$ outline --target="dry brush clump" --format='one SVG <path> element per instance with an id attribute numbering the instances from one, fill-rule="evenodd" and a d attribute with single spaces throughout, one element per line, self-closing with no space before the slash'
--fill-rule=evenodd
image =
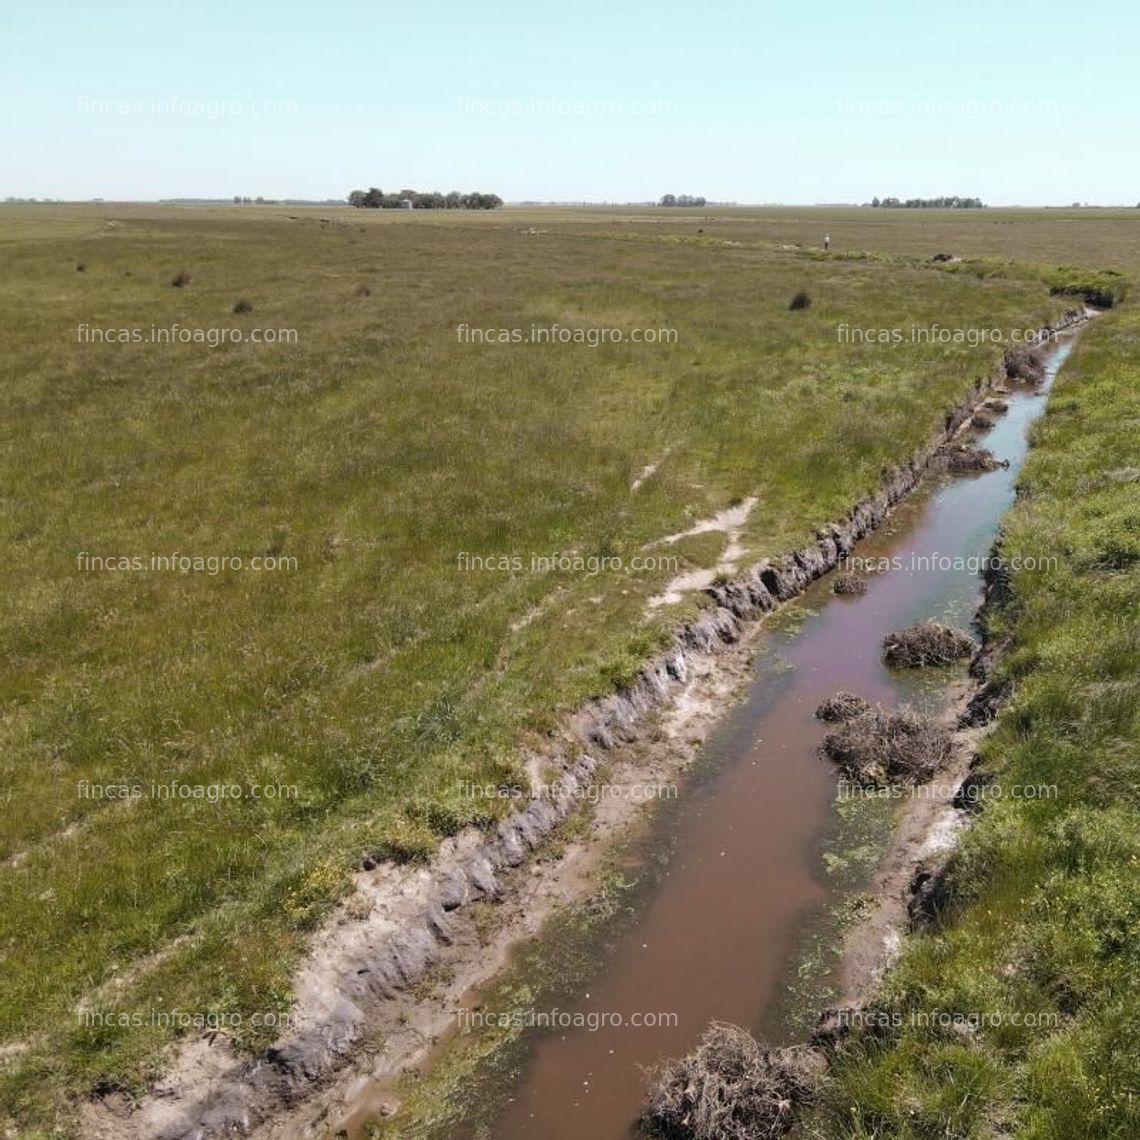
<path id="1" fill-rule="evenodd" d="M 741 1028 L 716 1021 L 706 1029 L 696 1049 L 683 1058 L 664 1061 L 652 1074 L 649 1097 L 641 1119 L 641 1134 L 666 1140 L 777 1140 L 791 1129 L 798 1110 L 814 1101 L 817 1081 L 823 1062 L 817 1051 L 806 1047 L 769 1050 Z"/>
<path id="2" fill-rule="evenodd" d="M 835 580 L 833 586 L 834 593 L 842 595 L 863 595 L 867 589 L 867 583 L 866 579 L 852 572 L 839 574 Z"/>
<path id="3" fill-rule="evenodd" d="M 964 632 L 941 623 L 928 621 L 888 634 L 882 645 L 884 662 L 890 666 L 917 668 L 948 665 L 971 656 L 977 647 L 973 639 Z"/>
<path id="4" fill-rule="evenodd" d="M 974 413 L 971 419 L 971 427 L 980 430 L 987 430 L 993 427 L 997 422 L 994 414 L 984 408 Z"/>
<path id="5" fill-rule="evenodd" d="M 815 711 L 815 716 L 819 719 L 826 722 L 844 722 L 865 714 L 872 709 L 871 704 L 863 698 L 855 694 L 841 691 L 823 701 Z"/>
<path id="6" fill-rule="evenodd" d="M 943 470 L 953 473 L 975 473 L 995 470 L 1000 467 L 1008 466 L 1008 462 L 998 460 L 989 450 L 981 449 L 965 444 L 961 444 L 945 448 L 938 456 L 938 464 Z"/>
<path id="7" fill-rule="evenodd" d="M 950 760 L 953 749 L 953 738 L 949 730 L 931 717 L 906 709 L 894 711 L 876 706 L 846 721 L 824 739 L 822 751 L 845 775 L 861 784 L 879 786 L 922 783 L 930 778 Z"/>

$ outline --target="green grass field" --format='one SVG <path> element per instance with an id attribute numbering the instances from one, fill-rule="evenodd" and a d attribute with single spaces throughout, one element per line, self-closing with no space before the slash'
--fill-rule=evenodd
<path id="1" fill-rule="evenodd" d="M 265 1014 L 288 1009 L 290 968 L 364 852 L 414 860 L 488 809 L 459 795 L 460 783 L 519 778 L 519 746 L 540 738 L 566 710 L 621 683 L 699 601 L 650 612 L 646 603 L 677 570 L 632 568 L 633 559 L 676 554 L 682 569 L 716 564 L 725 542 L 715 533 L 663 548 L 660 539 L 749 496 L 759 497 L 743 535 L 752 559 L 793 546 L 876 484 L 883 467 L 908 455 L 1001 352 L 991 344 L 844 344 L 837 326 L 1032 329 L 1073 303 L 1050 287 L 1140 262 L 1140 212 L 1066 211 L 968 217 L 858 211 L 535 211 L 436 217 L 330 209 L 91 206 L 0 209 L 2 392 L 0 623 L 2 718 L 0 1101 L 22 1137 L 70 1130 L 74 1099 L 98 1089 L 143 1087 L 177 1029 L 84 1025 L 76 1011 L 171 1009 Z M 456 330 L 557 325 L 570 330 L 623 329 L 622 344 L 463 344 Z M 461 556 L 530 558 L 557 552 L 625 560 L 603 572 L 470 569 Z M 92 342 L 89 330 L 171 328 L 245 330 L 243 343 Z M 242 798 L 160 800 L 148 789 L 168 783 L 242 789 Z M 151 555 L 243 560 L 218 572 L 153 568 Z M 924 260 L 941 249 L 988 259 L 937 269 Z M 1062 387 L 1046 430 L 1078 422 Z M 147 792 L 112 801 L 89 793 L 106 784 Z M 252 330 L 296 330 L 282 343 L 252 343 Z M 632 343 L 632 330 L 670 330 L 665 342 Z M 830 231 L 833 254 L 780 246 L 816 242 Z M 787 303 L 802 288 L 813 305 L 793 313 Z"/>

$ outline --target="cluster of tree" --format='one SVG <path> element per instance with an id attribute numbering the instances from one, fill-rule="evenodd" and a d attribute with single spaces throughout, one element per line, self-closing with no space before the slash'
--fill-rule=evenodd
<path id="1" fill-rule="evenodd" d="M 896 208 L 984 208 L 984 204 L 980 198 L 953 196 L 924 199 L 916 198 L 901 200 L 897 197 L 873 198 L 870 204 L 873 207 Z"/>
<path id="2" fill-rule="evenodd" d="M 663 207 L 702 207 L 706 205 L 706 198 L 702 196 L 679 195 L 667 194 L 659 200 L 659 205 Z"/>
<path id="3" fill-rule="evenodd" d="M 423 209 L 494 209 L 503 206 L 503 200 L 497 195 L 478 192 L 462 193 L 455 191 L 445 194 L 438 192 L 421 192 L 405 189 L 397 193 L 386 194 L 378 188 L 373 187 L 368 190 L 353 190 L 348 197 L 348 203 L 353 207 L 391 209 L 407 208 L 405 204 L 410 202 L 412 208 Z"/>

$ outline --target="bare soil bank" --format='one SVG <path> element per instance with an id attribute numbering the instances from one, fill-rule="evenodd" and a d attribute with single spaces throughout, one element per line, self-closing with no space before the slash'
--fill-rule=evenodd
<path id="1" fill-rule="evenodd" d="M 356 891 L 314 941 L 312 954 L 297 978 L 293 1030 L 257 1059 L 238 1056 L 222 1036 L 203 1037 L 183 1047 L 170 1072 L 135 1111 L 112 1097 L 87 1107 L 83 1130 L 92 1137 L 170 1138 L 230 1135 L 301 1136 L 315 1122 L 338 1123 L 336 1109 L 367 1083 L 421 1061 L 454 1023 L 452 1011 L 464 992 L 498 972 L 516 941 L 531 936 L 554 909 L 585 894 L 605 838 L 619 834 L 644 812 L 642 802 L 628 795 L 601 802 L 586 840 L 569 843 L 555 859 L 542 858 L 545 839 L 577 808 L 600 766 L 592 751 L 606 756 L 606 783 L 627 788 L 666 780 L 687 764 L 746 674 L 758 619 L 797 595 L 811 582 L 833 568 L 917 486 L 945 445 L 963 430 L 1005 370 L 1000 368 L 948 414 L 939 433 L 906 463 L 888 472 L 879 491 L 859 502 L 844 519 L 821 528 L 814 542 L 707 590 L 715 605 L 678 631 L 674 645 L 643 668 L 629 689 L 591 704 L 573 717 L 544 755 L 528 758 L 536 783 L 554 784 L 561 794 L 534 800 L 502 821 L 492 836 L 469 830 L 444 843 L 430 867 L 417 869 L 383 865 L 357 875 Z M 853 990 L 873 976 L 887 939 L 884 925 L 849 955 Z M 909 881 L 914 848 L 931 829 L 915 815 L 913 843 L 877 885 L 885 898 L 895 898 L 903 868 Z M 428 1001 L 412 991 L 432 967 L 446 967 L 450 980 Z M 494 932 L 480 931 L 472 903 L 500 900 Z M 1087 320 L 1085 310 L 1073 310 L 1048 331 L 1056 332 Z M 645 740 L 645 729 L 659 713 L 663 718 L 654 740 Z"/>

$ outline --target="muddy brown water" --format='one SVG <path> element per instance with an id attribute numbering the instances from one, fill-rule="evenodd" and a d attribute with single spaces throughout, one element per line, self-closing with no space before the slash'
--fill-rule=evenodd
<path id="1" fill-rule="evenodd" d="M 889 631 L 929 617 L 969 628 L 981 592 L 976 564 L 990 550 L 1001 515 L 1013 501 L 1016 475 L 1025 455 L 1027 426 L 1043 411 L 1045 392 L 1072 345 L 1065 341 L 1054 351 L 1041 393 L 1016 391 L 1009 396 L 1010 409 L 979 441 L 1011 466 L 984 474 L 932 483 L 898 508 L 885 528 L 858 547 L 857 557 L 893 560 L 890 568 L 870 575 L 865 595 L 839 598 L 830 593 L 833 575 L 824 576 L 800 601 L 806 615 L 800 623 L 784 622 L 765 635 L 747 698 L 729 715 L 708 746 L 700 769 L 680 782 L 678 800 L 661 807 L 653 819 L 661 871 L 618 936 L 598 941 L 593 974 L 558 1013 L 579 1027 L 531 1029 L 515 1087 L 496 1092 L 501 1109 L 468 1134 L 508 1140 L 628 1140 L 644 1096 L 643 1067 L 691 1049 L 710 1019 L 729 1020 L 777 1039 L 797 1036 L 774 1013 L 786 999 L 788 970 L 801 953 L 804 916 L 838 901 L 842 889 L 821 870 L 821 844 L 836 822 L 836 774 L 817 752 L 825 730 L 812 714 L 821 699 L 843 688 L 873 700 L 936 707 L 945 700 L 947 672 L 932 681 L 893 674 L 880 663 L 880 643 Z"/>

